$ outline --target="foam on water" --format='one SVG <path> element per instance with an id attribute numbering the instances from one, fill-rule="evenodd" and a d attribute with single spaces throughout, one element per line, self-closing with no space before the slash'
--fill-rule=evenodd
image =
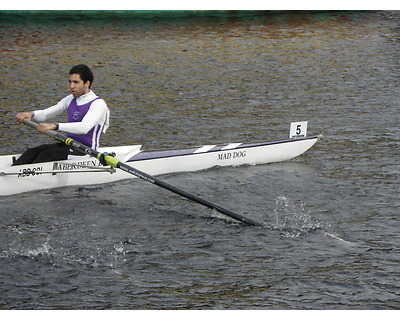
<path id="1" fill-rule="evenodd" d="M 295 201 L 285 196 L 279 196 L 276 200 L 276 205 L 274 211 L 274 216 L 275 220 L 271 227 L 274 229 L 279 230 L 284 237 L 299 237 L 321 228 L 322 226 L 320 222 L 313 218 L 310 212 L 302 201 Z"/>

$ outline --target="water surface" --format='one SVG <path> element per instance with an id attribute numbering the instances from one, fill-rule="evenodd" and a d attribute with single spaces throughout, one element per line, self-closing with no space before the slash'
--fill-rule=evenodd
<path id="1" fill-rule="evenodd" d="M 0 23 L 1 53 L 0 154 L 20 152 L 30 145 L 48 142 L 49 137 L 37 135 L 31 128 L 16 124 L 14 117 L 15 112 L 50 106 L 68 94 L 67 75 L 71 66 L 78 63 L 90 64 L 95 74 L 94 91 L 106 100 L 112 112 L 112 125 L 103 140 L 103 145 L 143 144 L 144 149 L 284 139 L 288 137 L 290 121 L 309 120 L 309 134 L 323 134 L 325 138 L 303 155 L 289 162 L 236 168 L 215 168 L 201 172 L 173 174 L 161 177 L 168 182 L 265 224 L 265 229 L 243 226 L 156 186 L 137 180 L 98 186 L 62 188 L 0 198 L 0 255 L 1 309 L 396 309 L 400 308 L 399 263 L 399 120 L 398 104 L 400 12 L 383 12 L 288 13 L 181 19 L 104 19 L 4 20 Z"/>

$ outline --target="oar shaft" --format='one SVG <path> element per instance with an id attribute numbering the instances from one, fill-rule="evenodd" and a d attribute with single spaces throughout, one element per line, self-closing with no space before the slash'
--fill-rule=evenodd
<path id="1" fill-rule="evenodd" d="M 170 184 L 132 167 L 127 164 L 122 162 L 110 155 L 101 153 L 85 145 L 70 138 L 68 138 L 57 132 L 52 130 L 46 130 L 46 134 L 67 145 L 72 148 L 99 159 L 103 156 L 106 163 L 112 167 L 120 169 L 135 176 L 182 196 L 210 208 L 215 210 L 232 218 L 252 226 L 262 226 L 262 224 L 251 219 L 238 214 L 230 210 L 208 201 L 181 189 L 171 185 Z M 39 124 L 24 118 L 23 123 L 32 127 L 37 128 Z"/>
<path id="2" fill-rule="evenodd" d="M 246 217 L 240 215 L 228 209 L 222 207 L 197 196 L 186 191 L 171 185 L 168 183 L 145 173 L 122 162 L 117 163 L 118 168 L 124 171 L 132 174 L 142 179 L 157 185 L 163 188 L 180 195 L 191 200 L 222 213 L 232 218 L 247 224 L 255 226 L 261 226 L 263 225 L 253 220 Z"/>

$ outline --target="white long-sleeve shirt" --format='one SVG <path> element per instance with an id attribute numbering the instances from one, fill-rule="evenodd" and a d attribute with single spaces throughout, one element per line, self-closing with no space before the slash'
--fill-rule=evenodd
<path id="1" fill-rule="evenodd" d="M 109 126 L 109 120 L 110 112 L 105 101 L 101 99 L 93 100 L 97 98 L 97 96 L 91 89 L 90 92 L 77 98 L 77 106 L 82 105 L 87 103 L 93 101 L 87 113 L 84 117 L 81 122 L 65 123 L 59 123 L 59 130 L 67 133 L 83 135 L 89 132 L 92 128 L 98 124 L 100 125 L 104 125 L 103 132 L 105 132 Z M 33 120 L 37 122 L 42 122 L 55 117 L 55 116 L 67 111 L 69 105 L 74 98 L 72 93 L 60 101 L 55 105 L 45 109 L 34 111 L 34 115 Z"/>

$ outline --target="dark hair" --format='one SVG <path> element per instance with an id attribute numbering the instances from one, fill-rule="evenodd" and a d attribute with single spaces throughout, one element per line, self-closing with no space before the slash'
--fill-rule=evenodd
<path id="1" fill-rule="evenodd" d="M 81 64 L 73 66 L 69 72 L 70 75 L 75 74 L 79 74 L 82 81 L 85 83 L 88 81 L 90 81 L 89 89 L 92 83 L 93 83 L 94 77 L 92 72 L 88 66 L 83 64 Z"/>

